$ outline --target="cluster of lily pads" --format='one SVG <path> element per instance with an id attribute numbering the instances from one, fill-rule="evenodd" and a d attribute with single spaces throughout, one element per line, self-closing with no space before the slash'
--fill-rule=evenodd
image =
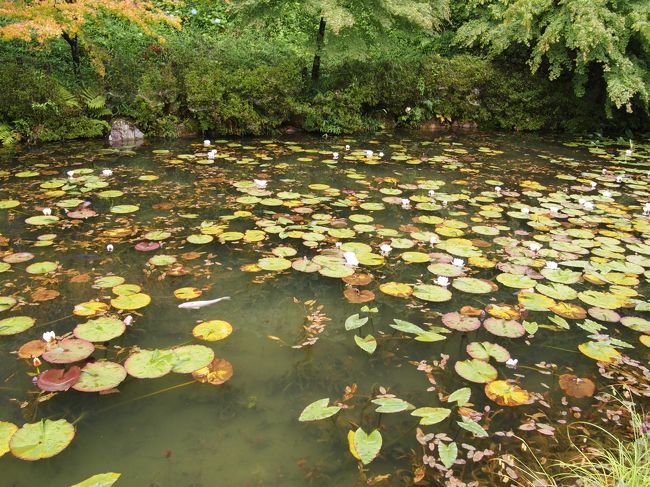
<path id="1" fill-rule="evenodd" d="M 426 466 L 459 483 L 453 470 L 464 464 L 462 448 L 475 459 L 477 448 L 444 435 L 455 424 L 474 439 L 490 438 L 490 410 L 474 407 L 486 399 L 499 408 L 523 406 L 529 414 L 553 415 L 544 389 L 528 390 L 522 373 L 548 375 L 550 366 L 535 347 L 553 333 L 564 333 L 569 351 L 582 354 L 593 362 L 581 359 L 582 378 L 570 366 L 556 379 L 562 393 L 574 400 L 595 395 L 598 373 L 600 386 L 623 381 L 634 395 L 649 396 L 649 372 L 642 361 L 650 344 L 648 285 L 650 278 L 650 187 L 647 163 L 650 159 L 649 147 L 639 146 L 631 153 L 612 144 L 597 147 L 581 142 L 564 144 L 572 150 L 582 149 L 583 160 L 539 154 L 547 166 L 545 173 L 531 163 L 526 174 L 511 173 L 490 161 L 503 154 L 493 143 L 471 149 L 446 141 L 420 143 L 368 141 L 316 148 L 287 141 L 260 141 L 251 146 L 225 141 L 194 144 L 186 154 L 163 149 L 152 152 L 161 169 L 144 175 L 124 164 L 103 171 L 56 161 L 1 171 L 0 217 L 25 224 L 20 237 L 0 235 L 0 277 L 41 286 L 29 299 L 17 292 L 0 297 L 0 311 L 12 315 L 0 320 L 0 336 L 28 332 L 37 321 L 19 310 L 26 303 L 60 299 L 59 291 L 50 287 L 63 280 L 79 285 L 91 280 L 99 297 L 74 305 L 73 316 L 94 318 L 59 336 L 29 341 L 17 351 L 20 358 L 47 362 L 53 367 L 37 373 L 34 384 L 43 391 L 109 392 L 128 377 L 157 378 L 171 372 L 192 374 L 198 381 L 221 384 L 232 376 L 232 366 L 206 346 L 193 344 L 154 350 L 131 349 L 123 363 L 115 341 L 127 331 L 138 311 L 152 304 L 150 295 L 118 275 L 82 272 L 34 255 L 53 247 L 96 252 L 99 266 L 124 252 L 156 253 L 143 263 L 143 281 L 188 275 L 208 281 L 219 254 L 239 250 L 240 271 L 251 274 L 253 284 L 294 274 L 312 274 L 343 290 L 341 298 L 352 304 L 372 303 L 400 310 L 400 318 L 383 319 L 379 307 L 368 304 L 339 324 L 340 332 L 354 332 L 353 343 L 370 356 L 393 347 L 395 337 L 409 345 L 410 355 L 432 385 L 428 401 L 415 407 L 419 391 L 403 391 L 408 401 L 384 389 L 370 398 L 378 414 L 410 412 L 422 451 L 415 468 Z M 11 452 L 25 459 L 20 441 L 34 427 L 62 451 L 75 433 L 67 421 L 45 421 L 20 428 L 2 422 Z M 351 455 L 366 466 L 382 453 L 382 428 L 358 427 L 347 432 Z M 301 423 L 354 411 L 352 394 L 332 403 L 329 398 L 318 399 L 302 410 Z M 215 320 L 199 323 L 192 334 L 205 341 L 223 340 L 233 330 L 227 322 Z M 460 338 L 464 346 L 458 356 L 431 361 L 436 344 Z M 179 300 L 198 299 L 204 292 L 199 286 L 177 288 L 172 294 Z M 547 435 L 554 427 L 525 420 L 519 430 Z M 115 347 L 115 360 L 90 359 L 97 348 L 108 349 Z M 129 154 L 105 151 L 95 155 L 95 163 L 108 164 L 109 158 Z M 160 195 L 160 201 L 144 209 L 138 195 Z M 18 241 L 31 243 L 33 252 L 13 250 Z M 195 182 L 176 182 L 174 174 L 192 174 Z M 419 427 L 445 426 L 435 437 Z M 66 241 L 66 232 L 79 232 L 80 240 Z M 374 331 L 357 336 L 356 332 L 371 324 Z M 452 380 L 445 366 L 449 360 L 456 375 Z M 500 475 L 513 478 L 506 465 Z"/>

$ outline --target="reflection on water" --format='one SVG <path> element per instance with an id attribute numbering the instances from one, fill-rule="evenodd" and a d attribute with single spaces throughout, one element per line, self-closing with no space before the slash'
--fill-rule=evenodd
<path id="1" fill-rule="evenodd" d="M 203 145 L 185 141 L 156 143 L 121 152 L 107 150 L 97 143 L 72 143 L 65 146 L 46 146 L 6 155 L 0 170 L 0 199 L 19 199 L 17 208 L 0 210 L 1 255 L 30 252 L 36 261 L 58 261 L 58 272 L 34 276 L 23 271 L 30 262 L 14 264 L 0 275 L 1 295 L 17 297 L 23 305 L 0 313 L 0 319 L 24 314 L 37 319 L 35 327 L 17 335 L 0 337 L 0 420 L 22 423 L 42 418 L 65 418 L 76 423 L 77 434 L 69 448 L 53 459 L 30 463 L 5 455 L 0 460 L 3 486 L 70 485 L 98 472 L 122 472 L 119 486 L 254 486 L 355 485 L 359 477 L 356 463 L 349 453 L 345 432 L 362 425 L 369 432 L 379 420 L 361 399 L 345 419 L 302 424 L 296 420 L 306 405 L 322 397 L 341 398 L 346 386 L 357 384 L 359 397 L 374 395 L 383 387 L 418 407 L 441 404 L 437 392 L 415 364 L 450 355 L 450 364 L 467 358 L 467 343 L 487 340 L 503 345 L 519 362 L 519 370 L 496 364 L 500 379 L 511 378 L 546 402 L 562 396 L 553 379 L 533 367 L 541 360 L 597 381 L 597 364 L 576 349 L 590 334 L 573 324 L 568 332 L 541 328 L 532 339 L 496 337 L 483 329 L 467 333 L 455 331 L 439 342 L 420 342 L 389 327 L 395 318 L 440 327 L 439 314 L 470 306 L 481 309 L 491 303 L 517 304 L 517 288 L 501 285 L 495 293 L 471 294 L 452 289 L 452 299 L 441 303 L 387 295 L 378 289 L 380 282 L 431 283 L 435 277 L 424 263 L 408 263 L 398 257 L 403 251 L 442 252 L 427 241 L 412 238 L 413 232 L 435 230 L 413 217 L 430 214 L 461 223 L 458 236 L 476 241 L 484 255 L 512 267 L 499 269 L 468 265 L 464 274 L 493 281 L 500 272 L 519 274 L 537 266 L 529 252 L 504 251 L 493 235 L 474 233 L 467 225 L 498 228 L 498 236 L 529 242 L 556 227 L 530 227 L 527 219 L 508 216 L 507 212 L 553 205 L 552 192 L 590 184 L 571 178 L 598 179 L 603 162 L 600 154 L 541 138 L 490 134 L 431 136 L 407 139 L 395 134 L 364 141 L 305 138 L 271 141 L 215 142 L 216 162 L 205 161 Z M 231 381 L 219 387 L 186 382 L 192 377 L 173 373 L 154 380 L 126 379 L 117 393 L 104 395 L 67 391 L 33 408 L 37 392 L 26 373 L 33 369 L 10 353 L 50 329 L 63 336 L 87 318 L 71 315 L 76 304 L 97 299 L 110 303 L 111 289 L 93 289 L 93 280 L 112 273 L 140 286 L 152 299 L 152 304 L 133 313 L 134 325 L 94 356 L 116 359 L 116 347 L 164 348 L 197 341 L 191 335 L 196 322 L 219 319 L 231 323 L 235 331 L 228 339 L 206 344 L 235 367 Z M 360 267 L 374 276 L 371 289 L 378 312 L 358 335 L 373 334 L 380 344 L 371 356 L 360 349 L 342 323 L 363 306 L 344 299 L 345 282 L 313 272 L 244 272 L 239 269 L 286 245 L 298 251 L 290 260 L 315 256 L 323 249 L 335 249 L 335 241 L 366 243 L 378 254 L 380 243 L 395 244 L 384 265 Z M 411 452 L 422 452 L 415 438 L 416 419 L 405 413 L 381 416 L 381 429 L 384 440 L 381 456 L 369 466 L 368 476 L 392 474 L 383 485 L 399 485 L 411 470 Z M 623 165 L 636 181 L 624 188 L 610 181 L 616 202 L 626 206 L 648 198 L 647 177 L 632 175 L 630 162 L 613 149 L 606 166 Z M 197 245 L 185 241 L 189 235 L 201 233 L 201 222 L 212 222 L 230 233 L 265 228 L 265 241 L 238 240 Z M 315 300 L 330 320 L 314 347 L 290 348 L 304 339 L 305 300 Z M 478 386 L 458 376 L 451 365 L 435 378 L 440 392 L 471 386 L 473 409 L 497 408 Z M 199 300 L 231 295 L 231 300 L 197 310 L 179 309 L 174 290 L 188 286 L 204 290 Z M 69 219 L 55 203 L 68 198 L 88 200 L 98 215 L 83 221 Z M 106 187 L 87 187 L 66 177 L 67 170 L 113 170 Z M 515 428 L 539 407 L 535 404 L 505 411 L 494 419 L 491 430 Z M 172 232 L 160 250 L 137 252 L 133 246 L 153 229 Z M 585 260 L 593 246 L 583 242 L 577 249 L 548 252 L 546 260 Z M 25 224 L 25 218 L 40 214 L 41 207 L 51 207 L 62 221 L 42 227 Z M 631 241 L 649 244 L 647 223 L 619 229 Z M 438 208 L 427 211 L 392 200 L 415 196 L 431 198 Z M 155 254 L 174 255 L 182 265 L 179 272 L 147 262 Z M 637 331 L 620 326 L 607 332 L 640 348 Z M 467 442 L 452 421 L 428 429 Z M 647 299 L 648 264 L 637 260 L 643 268 L 635 299 Z M 56 289 L 61 296 L 42 302 L 31 297 L 38 288 Z M 607 241 L 611 254 L 596 255 L 598 262 L 620 259 L 616 243 Z M 548 325 L 549 312 L 532 311 L 527 319 Z M 126 214 L 112 213 L 114 205 L 139 205 L 139 211 Z M 38 235 L 56 233 L 52 246 L 36 246 Z M 350 238 L 330 236 L 332 228 L 356 229 Z M 325 238 L 304 241 L 305 224 Z M 269 180 L 263 191 L 236 183 Z M 637 360 L 648 356 L 643 350 L 620 350 Z M 101 198 L 99 192 L 121 190 L 119 198 Z M 581 228 L 580 222 L 563 219 L 561 228 Z M 348 220 L 352 214 L 372 215 L 372 221 Z M 124 236 L 108 236 L 107 230 L 129 228 Z M 383 203 L 385 209 L 363 209 L 362 203 Z M 575 290 L 592 289 L 596 284 L 580 281 Z M 501 440 L 497 438 L 483 445 L 495 449 Z M 553 237 L 537 239 L 547 249 Z M 631 307 L 620 314 L 642 316 Z M 17 177 L 21 171 L 37 171 L 36 175 Z M 466 468 L 465 479 L 472 479 L 471 465 Z M 570 216 L 579 217 L 579 201 Z M 495 181 L 505 194 L 494 193 Z M 623 247 L 623 256 L 637 253 Z M 641 213 L 619 207 L 619 212 Z"/>

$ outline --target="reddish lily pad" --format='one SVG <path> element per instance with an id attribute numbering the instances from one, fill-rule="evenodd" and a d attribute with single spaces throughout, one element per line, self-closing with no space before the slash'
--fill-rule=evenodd
<path id="1" fill-rule="evenodd" d="M 91 355 L 95 349 L 94 345 L 90 341 L 74 338 L 67 338 L 51 344 L 42 356 L 48 362 L 56 364 L 64 364 L 77 362 L 85 359 Z"/>

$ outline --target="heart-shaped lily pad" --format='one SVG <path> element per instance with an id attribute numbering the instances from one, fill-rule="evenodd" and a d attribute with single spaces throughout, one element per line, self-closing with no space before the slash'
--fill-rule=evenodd
<path id="1" fill-rule="evenodd" d="M 485 361 L 489 361 L 490 357 L 494 358 L 497 362 L 501 362 L 503 363 L 510 359 L 510 354 L 507 349 L 506 349 L 500 345 L 485 341 L 483 342 L 473 342 L 467 345 L 466 350 L 471 357 L 477 359 Z"/>
<path id="2" fill-rule="evenodd" d="M 415 286 L 413 293 L 414 296 L 425 301 L 432 302 L 444 302 L 450 300 L 452 297 L 452 293 L 447 289 L 443 287 L 434 285 L 424 284 Z"/>
<path id="3" fill-rule="evenodd" d="M 378 455 L 381 449 L 382 443 L 382 437 L 379 430 L 374 430 L 368 435 L 363 429 L 359 428 L 354 432 L 353 443 L 356 454 L 363 464 L 367 465 L 373 461 Z"/>
<path id="4" fill-rule="evenodd" d="M 32 327 L 35 323 L 35 319 L 27 316 L 16 316 L 14 317 L 7 318 L 0 320 L 0 336 L 7 335 L 12 335 L 20 333 Z"/>
<path id="5" fill-rule="evenodd" d="M 300 422 L 312 421 L 324 419 L 332 416 L 341 410 L 341 406 L 328 406 L 330 398 L 323 398 L 312 403 L 305 407 L 300 415 L 299 420 Z"/>
<path id="6" fill-rule="evenodd" d="M 508 320 L 496 318 L 488 318 L 483 324 L 484 328 L 494 335 L 502 337 L 513 338 L 518 338 L 524 336 L 526 332 L 522 324 L 514 320 Z"/>
<path id="7" fill-rule="evenodd" d="M 477 330 L 481 325 L 481 321 L 476 317 L 462 315 L 457 312 L 452 312 L 442 315 L 442 323 L 447 327 L 458 331 L 467 332 Z"/>
<path id="8" fill-rule="evenodd" d="M 10 451 L 9 444 L 11 438 L 16 431 L 17 431 L 18 427 L 12 423 L 0 421 L 0 458 L 6 453 Z"/>
<path id="9" fill-rule="evenodd" d="M 424 426 L 425 425 L 433 425 L 438 423 L 446 419 L 451 414 L 451 410 L 447 408 L 435 407 L 423 407 L 415 410 L 411 412 L 411 416 L 421 417 L 419 424 Z"/>
<path id="10" fill-rule="evenodd" d="M 172 349 L 174 360 L 172 371 L 176 373 L 191 373 L 209 365 L 215 357 L 212 349 L 203 345 L 186 345 Z"/>
<path id="11" fill-rule="evenodd" d="M 227 338 L 233 331 L 232 325 L 225 321 L 219 320 L 210 320 L 199 324 L 194 327 L 192 332 L 195 337 L 205 341 L 218 341 Z"/>
<path id="12" fill-rule="evenodd" d="M 486 294 L 498 290 L 498 286 L 495 284 L 489 281 L 481 279 L 466 277 L 462 277 L 453 280 L 452 287 L 463 292 L 474 294 Z"/>
<path id="13" fill-rule="evenodd" d="M 121 310 L 136 310 L 144 307 L 151 303 L 151 297 L 144 293 L 134 293 L 136 294 L 122 295 L 118 296 L 111 300 L 111 305 L 115 308 Z"/>
<path id="14" fill-rule="evenodd" d="M 43 391 L 53 392 L 54 391 L 66 391 L 72 387 L 79 379 L 81 370 L 79 366 L 72 366 L 67 371 L 64 369 L 49 369 L 40 373 L 35 384 Z"/>
<path id="15" fill-rule="evenodd" d="M 127 326 L 120 320 L 116 318 L 102 317 L 76 326 L 73 332 L 76 337 L 85 340 L 92 342 L 105 342 L 113 339 L 123 334 Z"/>

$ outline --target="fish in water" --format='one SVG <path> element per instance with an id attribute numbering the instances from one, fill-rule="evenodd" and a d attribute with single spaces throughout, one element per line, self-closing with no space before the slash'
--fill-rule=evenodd
<path id="1" fill-rule="evenodd" d="M 178 307 L 184 309 L 194 309 L 194 310 L 202 308 L 219 302 L 223 300 L 230 300 L 229 295 L 224 297 L 218 298 L 212 300 L 196 301 L 191 301 L 180 304 Z"/>

